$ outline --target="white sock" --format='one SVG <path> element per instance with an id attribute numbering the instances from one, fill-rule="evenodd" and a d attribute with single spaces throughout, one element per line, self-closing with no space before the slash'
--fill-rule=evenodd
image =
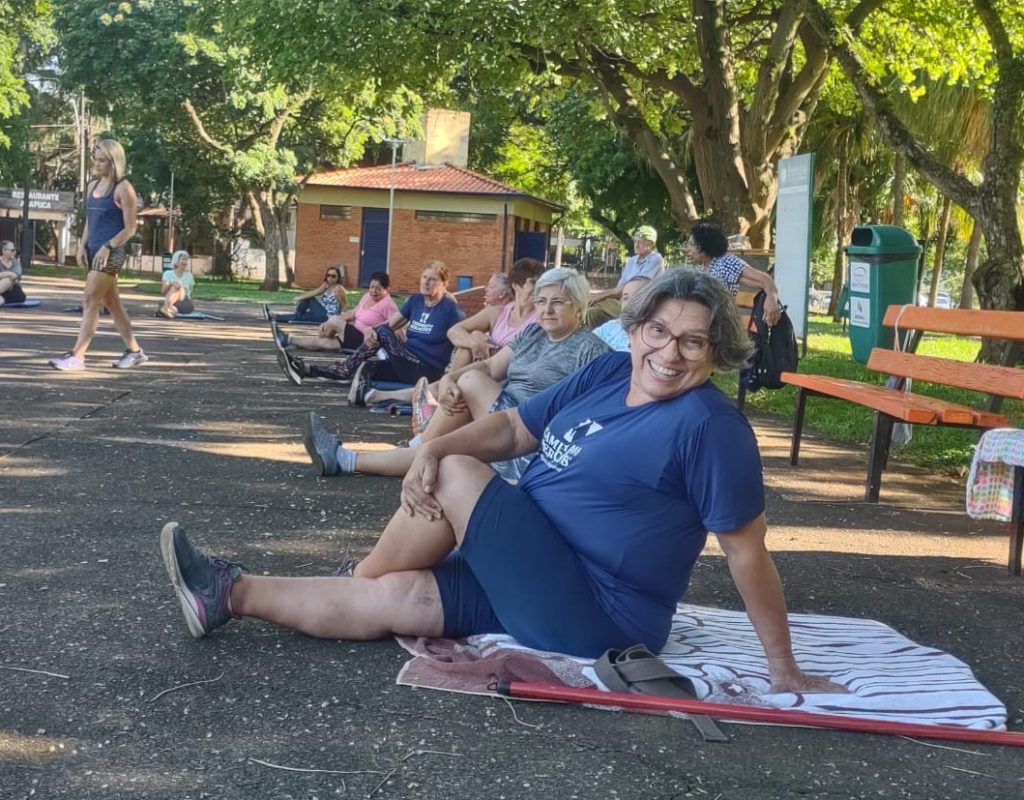
<path id="1" fill-rule="evenodd" d="M 352 473 L 356 471 L 357 452 L 346 448 L 343 445 L 339 444 L 336 452 L 336 456 L 340 471 L 344 473 Z"/>

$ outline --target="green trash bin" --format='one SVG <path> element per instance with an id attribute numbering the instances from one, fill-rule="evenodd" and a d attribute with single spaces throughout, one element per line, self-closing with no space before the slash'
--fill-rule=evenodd
<path id="1" fill-rule="evenodd" d="M 886 309 L 893 304 L 916 304 L 917 264 L 921 248 L 909 232 L 896 226 L 880 225 L 867 225 L 854 227 L 850 244 L 845 249 L 848 258 L 849 314 L 849 334 L 854 360 L 866 364 L 873 347 L 892 348 L 894 340 L 894 330 L 882 325 Z"/>

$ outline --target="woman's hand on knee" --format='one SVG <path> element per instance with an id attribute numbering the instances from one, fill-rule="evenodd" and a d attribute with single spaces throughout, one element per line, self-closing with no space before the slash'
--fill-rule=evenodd
<path id="1" fill-rule="evenodd" d="M 439 461 L 429 449 L 429 445 L 422 445 L 402 482 L 401 507 L 411 516 L 420 515 L 432 521 L 439 519 L 443 514 L 443 509 L 434 495 L 437 480 Z"/>

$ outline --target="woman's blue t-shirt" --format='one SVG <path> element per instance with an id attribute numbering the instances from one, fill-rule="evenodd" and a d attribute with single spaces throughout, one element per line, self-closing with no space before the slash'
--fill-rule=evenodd
<path id="1" fill-rule="evenodd" d="M 762 468 L 754 434 L 747 421 L 710 380 L 674 399 L 630 407 L 624 403 L 630 386 L 631 365 L 629 353 L 613 353 L 599 357 L 570 376 L 520 404 L 518 414 L 541 446 L 519 483 L 577 552 L 592 577 L 599 602 L 622 629 L 657 651 L 665 643 L 676 604 L 685 593 L 694 563 L 705 545 L 707 532 L 728 533 L 755 519 L 765 509 Z"/>
<path id="2" fill-rule="evenodd" d="M 424 363 L 436 367 L 445 367 L 450 360 L 453 347 L 447 336 L 448 330 L 465 317 L 455 300 L 446 295 L 435 306 L 428 306 L 425 297 L 419 293 L 409 297 L 401 308 L 401 315 L 409 320 L 406 347 Z"/>

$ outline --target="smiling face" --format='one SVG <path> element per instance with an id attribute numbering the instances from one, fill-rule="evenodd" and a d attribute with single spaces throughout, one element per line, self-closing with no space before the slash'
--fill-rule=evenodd
<path id="1" fill-rule="evenodd" d="M 708 337 L 709 321 L 709 310 L 699 302 L 667 299 L 658 305 L 650 318 L 629 333 L 632 370 L 630 387 L 627 397 L 627 405 L 632 406 L 674 398 L 705 382 L 714 370 Z"/>
<path id="2" fill-rule="evenodd" d="M 420 286 L 420 292 L 430 301 L 435 302 L 440 300 L 444 296 L 446 287 L 439 276 L 438 270 L 434 267 L 428 266 L 423 271 L 421 275 Z"/>
<path id="3" fill-rule="evenodd" d="M 534 300 L 534 305 L 538 315 L 538 323 L 545 331 L 551 340 L 557 341 L 573 333 L 580 326 L 580 314 L 568 294 L 561 286 L 549 285 L 541 288 L 536 294 Z"/>
<path id="4" fill-rule="evenodd" d="M 382 299 L 387 294 L 386 290 L 378 280 L 372 280 L 368 287 L 368 292 L 372 299 L 376 302 Z"/>

